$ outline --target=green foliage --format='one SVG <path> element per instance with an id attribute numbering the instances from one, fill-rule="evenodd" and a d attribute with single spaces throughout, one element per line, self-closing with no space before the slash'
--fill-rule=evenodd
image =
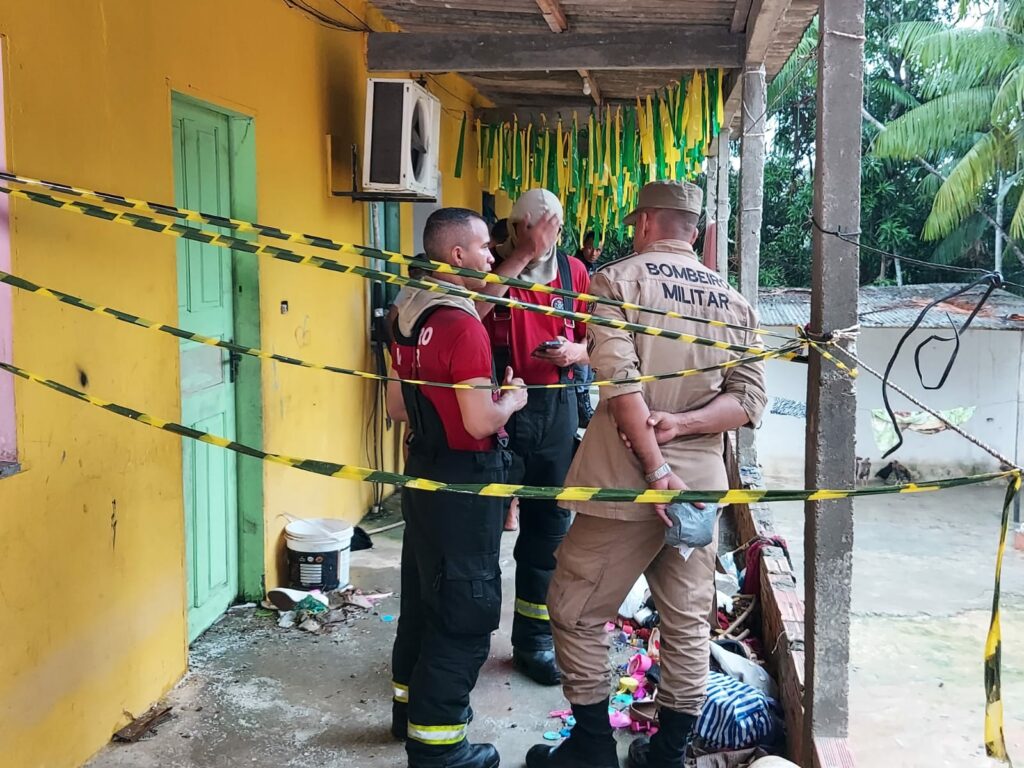
<path id="1" fill-rule="evenodd" d="M 872 148 L 878 157 L 899 158 L 925 157 L 939 166 L 948 177 L 936 192 L 921 237 L 934 241 L 958 232 L 979 207 L 994 215 L 998 197 L 1019 197 L 1024 178 L 1018 175 L 1024 155 L 1024 6 L 1024 0 L 1007 0 L 997 6 L 1003 13 L 989 12 L 981 27 L 971 28 L 960 25 L 910 22 L 895 25 L 894 33 L 906 58 L 907 68 L 919 77 L 922 103 L 890 121 Z M 1024 240 L 1024 215 L 1018 203 L 1011 219 L 1000 222 L 1016 240 Z M 972 3 L 960 2 L 961 18 Z"/>
<path id="2" fill-rule="evenodd" d="M 987 17 L 982 27 L 957 25 L 957 14 L 975 3 L 955 0 L 867 0 L 865 55 L 865 109 L 887 127 L 881 131 L 865 120 L 861 186 L 862 242 L 912 258 L 942 264 L 992 268 L 994 241 L 990 220 L 975 212 L 978 205 L 993 216 L 999 180 L 1005 194 L 1004 226 L 1024 245 L 1024 108 L 1024 0 L 1003 0 L 1001 19 Z M 814 23 L 768 90 L 773 138 L 766 163 L 761 281 L 764 286 L 809 286 L 812 238 L 808 224 L 813 183 L 818 27 Z M 882 264 L 879 255 L 861 251 L 861 282 L 889 282 L 894 275 L 892 263 Z M 948 281 L 952 277 L 944 270 L 904 264 L 904 282 Z M 1022 283 L 1024 272 L 1008 250 L 1003 269 L 1010 279 Z M 925 158 L 947 178 L 945 182 L 922 168 L 916 159 Z"/>

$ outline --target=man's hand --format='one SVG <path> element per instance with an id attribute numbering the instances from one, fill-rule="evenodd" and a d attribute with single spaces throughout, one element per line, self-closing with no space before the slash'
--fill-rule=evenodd
<path id="1" fill-rule="evenodd" d="M 673 472 L 668 475 L 648 485 L 651 490 L 688 490 L 688 486 Z M 654 505 L 656 513 L 668 527 L 672 527 L 672 522 L 666 512 L 667 503 L 660 503 Z M 704 505 L 698 505 L 700 509 Z"/>
<path id="2" fill-rule="evenodd" d="M 656 440 L 659 445 L 663 445 L 684 434 L 681 424 L 681 420 L 678 414 L 656 411 L 652 411 L 646 423 L 654 429 Z M 620 430 L 619 434 L 627 448 L 633 448 L 625 433 Z"/>
<path id="3" fill-rule="evenodd" d="M 649 488 L 655 490 L 671 490 L 678 491 L 690 489 L 674 472 L 661 479 L 653 483 L 649 484 Z M 666 513 L 667 503 L 655 504 L 655 511 L 666 525 L 671 528 L 672 522 Z M 701 502 L 693 502 L 693 506 L 699 509 L 704 509 L 705 504 Z"/>
<path id="4" fill-rule="evenodd" d="M 528 394 L 527 389 L 502 390 L 501 399 L 509 402 L 514 411 L 519 411 L 527 404 Z M 511 367 L 507 367 L 504 380 L 504 385 L 511 385 L 524 386 L 525 384 L 522 378 L 513 376 L 513 371 Z"/>
<path id="5" fill-rule="evenodd" d="M 511 258 L 522 259 L 527 264 L 535 260 L 551 249 L 556 244 L 561 228 L 561 224 L 557 214 L 549 212 L 541 217 L 536 223 L 532 223 L 529 213 L 522 222 L 515 222 L 511 224 L 516 230 L 516 245 L 512 253 Z"/>
<path id="6" fill-rule="evenodd" d="M 586 344 L 571 342 L 563 336 L 556 337 L 563 343 L 558 348 L 535 351 L 532 356 L 560 368 L 568 367 L 577 363 L 584 359 L 587 353 Z"/>

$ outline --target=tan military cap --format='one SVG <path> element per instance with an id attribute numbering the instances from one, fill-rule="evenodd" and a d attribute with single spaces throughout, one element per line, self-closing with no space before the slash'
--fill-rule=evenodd
<path id="1" fill-rule="evenodd" d="M 636 209 L 623 220 L 626 225 L 634 225 L 639 210 L 652 208 L 663 209 L 673 209 L 688 212 L 699 215 L 703 208 L 703 193 L 699 187 L 691 183 L 665 180 L 647 183 L 640 190 Z"/>

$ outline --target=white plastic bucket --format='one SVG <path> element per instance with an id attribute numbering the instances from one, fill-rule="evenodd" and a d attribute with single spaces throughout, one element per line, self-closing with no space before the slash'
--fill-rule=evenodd
<path id="1" fill-rule="evenodd" d="M 286 525 L 284 532 L 288 555 L 290 578 L 293 587 L 306 590 L 316 589 L 329 590 L 348 586 L 350 573 L 351 538 L 354 530 L 351 524 L 341 520 L 320 518 L 316 519 L 295 519 Z"/>

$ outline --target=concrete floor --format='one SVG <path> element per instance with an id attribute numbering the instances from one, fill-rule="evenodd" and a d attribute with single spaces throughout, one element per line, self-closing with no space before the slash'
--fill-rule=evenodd
<path id="1" fill-rule="evenodd" d="M 986 757 L 983 744 L 984 687 L 982 661 L 991 608 L 993 574 L 1004 486 L 958 488 L 935 493 L 857 500 L 855 513 L 850 682 L 850 740 L 858 766 L 919 768 L 992 766 L 1001 764 Z M 1003 695 L 1006 735 L 1011 757 L 1024 757 L 1024 553 L 1012 550 L 1012 532 L 1002 574 Z M 803 505 L 796 502 L 772 505 L 776 529 L 789 540 L 796 573 L 803 576 Z M 796 478 L 770 480 L 770 487 L 800 487 Z"/>
<path id="2" fill-rule="evenodd" d="M 982 745 L 982 657 L 989 612 L 1001 487 L 959 489 L 917 496 L 881 497 L 856 502 L 851 679 L 851 740 L 861 768 L 990 766 Z M 167 698 L 177 716 L 152 737 L 133 745 L 111 745 L 89 763 L 90 768 L 218 768 L 230 766 L 316 766 L 322 768 L 404 765 L 404 750 L 389 737 L 389 654 L 394 625 L 368 614 L 330 636 L 318 637 L 281 629 L 245 609 L 228 615 L 193 645 L 191 673 Z M 513 534 L 503 541 L 506 613 L 473 698 L 476 719 L 471 727 L 472 739 L 497 743 L 505 765 L 519 766 L 527 749 L 556 724 L 546 714 L 565 705 L 559 689 L 537 687 L 511 669 L 509 640 Z M 1024 755 L 1024 559 L 1024 557 L 1010 549 L 1003 573 L 1003 673 L 1007 736 L 1012 756 Z M 398 541 L 379 536 L 374 549 L 353 554 L 352 581 L 366 591 L 398 589 Z M 802 573 L 802 505 L 775 505 L 776 528 L 790 540 L 797 573 Z M 378 613 L 398 613 L 397 597 L 382 603 Z M 771 486 L 799 486 L 798 480 L 775 479 Z"/>
<path id="3" fill-rule="evenodd" d="M 193 644 L 190 674 L 166 699 L 177 717 L 158 728 L 158 734 L 134 744 L 111 744 L 88 764 L 89 768 L 226 768 L 230 766 L 344 768 L 405 765 L 404 747 L 390 737 L 390 653 L 395 624 L 381 621 L 380 614 L 398 614 L 398 596 L 382 601 L 376 615 L 367 614 L 331 635 L 319 636 L 278 628 L 271 619 L 255 617 L 253 609 L 234 610 Z M 515 534 L 505 534 L 503 542 L 504 615 L 472 698 L 475 718 L 470 728 L 471 740 L 496 743 L 506 765 L 520 765 L 529 746 L 543 742 L 542 734 L 561 725 L 547 716 L 550 711 L 567 707 L 559 689 L 539 686 L 512 669 L 510 635 L 514 567 L 511 553 Z M 365 591 L 398 591 L 399 536 L 376 536 L 374 549 L 353 553 L 351 581 Z M 626 653 L 615 653 L 616 664 L 626 660 Z M 628 737 L 619 746 L 624 758 Z"/>

